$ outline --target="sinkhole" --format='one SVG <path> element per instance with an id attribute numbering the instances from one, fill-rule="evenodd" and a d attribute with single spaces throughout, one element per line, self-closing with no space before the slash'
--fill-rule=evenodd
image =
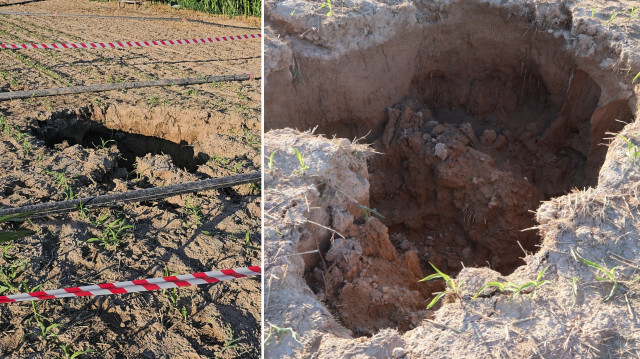
<path id="1" fill-rule="evenodd" d="M 134 171 L 137 158 L 150 154 L 164 154 L 169 155 L 174 165 L 192 173 L 196 172 L 199 165 L 207 162 L 209 156 L 202 152 L 198 152 L 185 140 L 175 136 L 183 133 L 179 129 L 172 134 L 168 131 L 157 133 L 157 124 L 163 122 L 163 116 L 152 111 L 133 111 L 129 108 L 119 108 L 115 105 L 105 108 L 94 106 L 88 106 L 73 110 L 66 110 L 53 113 L 47 119 L 37 122 L 37 127 L 33 129 L 36 136 L 44 140 L 46 145 L 50 147 L 66 142 L 70 145 L 79 144 L 86 148 L 98 148 L 104 146 L 117 146 L 120 156 L 118 165 L 130 172 Z"/>
<path id="2" fill-rule="evenodd" d="M 523 263 L 524 251 L 535 252 L 540 239 L 535 230 L 521 231 L 536 225 L 533 213 L 542 201 L 581 188 L 596 185 L 600 168 L 606 156 L 608 132 L 617 132 L 634 117 L 629 102 L 612 95 L 615 74 L 605 73 L 586 59 L 578 59 L 564 35 L 572 22 L 554 25 L 554 31 L 539 27 L 531 17 L 509 15 L 485 5 L 468 2 L 442 19 L 400 28 L 394 36 L 382 44 L 332 58 L 294 47 L 296 69 L 272 73 L 267 78 L 269 90 L 265 95 L 266 128 L 293 127 L 303 129 L 318 126 L 315 132 L 349 138 L 364 138 L 380 153 L 369 159 L 370 205 L 385 217 L 366 223 L 348 240 L 335 240 L 320 260 L 314 260 L 305 276 L 309 285 L 342 324 L 357 335 L 371 335 L 383 328 L 411 329 L 430 313 L 424 310 L 433 293 L 442 290 L 442 283 L 417 283 L 418 279 L 434 272 L 429 263 L 452 276 L 466 267 L 488 266 L 507 276 Z M 290 73 L 303 73 L 303 83 Z"/>

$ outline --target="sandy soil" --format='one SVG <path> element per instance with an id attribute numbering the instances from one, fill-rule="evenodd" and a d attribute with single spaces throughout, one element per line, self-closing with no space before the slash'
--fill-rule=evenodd
<path id="1" fill-rule="evenodd" d="M 1 102 L 2 112 L 0 206 L 9 207 L 136 189 L 254 171 L 260 169 L 260 80 L 181 87 L 156 88 Z M 34 219 L 28 222 L 4 224 L 3 229 L 30 228 L 37 234 L 3 246 L 0 261 L 0 284 L 4 294 L 14 294 L 42 285 L 44 289 L 144 278 L 260 264 L 260 186 L 243 186 L 115 207 Z M 261 286 L 259 277 L 185 289 L 93 298 L 45 301 L 35 304 L 12 304 L 0 306 L 0 358 L 40 358 L 65 357 L 78 351 L 92 350 L 80 357 L 133 358 L 183 357 L 188 358 L 234 357 L 259 357 L 260 349 Z M 260 41 L 184 47 L 110 50 L 0 52 L 1 90 L 10 91 L 102 83 L 260 72 Z M 53 0 L 0 8 L 4 11 L 168 17 L 186 17 L 217 24 L 129 20 L 125 19 L 0 16 L 0 43 L 48 42 L 82 42 L 167 39 L 232 35 L 256 32 L 256 19 L 242 21 L 155 6 L 117 8 L 116 4 L 73 0 Z M 113 243 L 103 246 L 88 239 L 108 234 L 108 226 L 127 225 Z M 44 334 L 40 325 L 53 326 Z"/>
<path id="2" fill-rule="evenodd" d="M 635 2 L 565 1 L 437 1 L 421 3 L 365 1 L 334 1 L 332 16 L 327 5 L 296 0 L 266 2 L 265 82 L 265 128 L 273 129 L 265 134 L 265 221 L 265 357 L 356 358 L 514 358 L 637 357 L 640 352 L 639 299 L 638 186 L 637 147 L 640 83 L 640 13 Z M 432 265 L 451 275 L 455 288 L 439 279 L 417 282 L 434 271 Z M 432 309 L 425 309 L 438 292 L 448 291 Z M 305 170 L 293 148 L 303 156 Z"/>

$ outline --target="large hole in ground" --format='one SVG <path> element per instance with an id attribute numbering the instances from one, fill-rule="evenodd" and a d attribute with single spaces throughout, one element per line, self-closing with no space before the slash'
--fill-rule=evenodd
<path id="1" fill-rule="evenodd" d="M 595 184 L 606 153 L 606 133 L 618 131 L 634 117 L 627 101 L 602 102 L 602 88 L 577 64 L 562 36 L 536 29 L 531 19 L 503 14 L 482 5 L 465 4 L 444 20 L 421 25 L 398 35 L 380 46 L 352 53 L 330 61 L 297 53 L 297 63 L 310 87 L 296 81 L 289 85 L 279 73 L 267 79 L 272 90 L 265 95 L 266 119 L 274 119 L 270 127 L 311 127 L 315 120 L 320 125 L 316 132 L 350 138 L 367 136 L 379 153 L 369 161 L 371 206 L 385 216 L 379 220 L 388 228 L 380 228 L 375 224 L 361 224 L 361 229 L 350 232 L 352 239 L 335 241 L 322 260 L 309 260 L 308 283 L 346 327 L 358 335 L 370 335 L 382 328 L 410 329 L 429 313 L 422 311 L 434 291 L 442 290 L 442 284 L 416 284 L 417 278 L 434 272 L 428 263 L 453 276 L 464 266 L 489 266 L 504 274 L 512 273 L 522 263 L 523 249 L 535 253 L 539 238 L 535 231 L 520 231 L 535 225 L 533 214 L 541 201 Z M 289 90 L 297 96 L 286 96 Z"/>
<path id="2" fill-rule="evenodd" d="M 149 131 L 145 127 L 144 121 L 130 121 L 127 132 L 124 126 L 120 125 L 110 117 L 120 119 L 121 116 L 109 115 L 108 111 L 101 111 L 92 105 L 71 111 L 63 111 L 54 113 L 47 119 L 43 121 L 38 121 L 38 127 L 33 129 L 36 136 L 44 140 L 50 148 L 65 141 L 70 145 L 79 144 L 87 148 L 116 145 L 120 153 L 119 166 L 126 169 L 130 172 L 134 171 L 137 158 L 150 154 L 165 154 L 170 156 L 174 165 L 190 172 L 195 172 L 199 165 L 207 162 L 210 157 L 201 152 L 196 154 L 193 147 L 183 140 L 177 143 L 159 136 L 144 135 Z M 146 116 L 153 117 L 153 113 L 149 112 Z M 132 126 L 131 122 L 141 122 Z M 126 116 L 122 116 L 125 120 L 130 119 Z M 111 111 L 110 113 L 117 113 L 117 111 Z"/>

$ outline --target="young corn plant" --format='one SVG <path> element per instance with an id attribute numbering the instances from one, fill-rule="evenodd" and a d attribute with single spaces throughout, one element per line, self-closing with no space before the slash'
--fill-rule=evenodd
<path id="1" fill-rule="evenodd" d="M 239 357 L 246 353 L 248 353 L 250 349 L 245 346 L 238 344 L 238 343 L 245 338 L 243 336 L 235 338 L 233 330 L 229 324 L 227 324 L 226 329 L 228 339 L 227 337 L 223 346 L 220 350 L 215 352 L 216 356 L 222 356 L 225 352 L 230 351 L 234 351 L 234 356 Z"/>
<path id="2" fill-rule="evenodd" d="M 102 233 L 97 237 L 90 238 L 87 242 L 97 242 L 98 245 L 110 250 L 115 250 L 121 243 L 125 234 L 134 228 L 134 225 L 128 224 L 124 218 L 117 218 L 105 225 L 106 220 L 111 216 L 107 213 L 97 219 L 96 225 L 103 227 Z"/>
<path id="3" fill-rule="evenodd" d="M 365 221 L 368 225 L 370 219 L 372 216 L 373 215 L 378 216 L 379 218 L 383 218 L 385 217 L 381 214 L 375 209 L 364 206 L 363 205 L 357 204 L 364 212 L 365 214 Z"/>
<path id="4" fill-rule="evenodd" d="M 435 279 L 444 279 L 447 289 L 441 292 L 438 292 L 436 295 L 427 306 L 427 309 L 429 309 L 436 305 L 438 301 L 448 294 L 454 295 L 457 299 L 461 299 L 460 291 L 460 287 L 463 283 L 457 283 L 448 275 L 442 272 L 436 267 L 431 263 L 429 263 L 436 273 L 430 275 L 418 281 L 422 282 Z"/>
<path id="5" fill-rule="evenodd" d="M 53 340 L 58 342 L 59 340 L 56 329 L 60 327 L 60 324 L 54 323 L 53 319 L 47 317 L 40 313 L 39 309 L 40 303 L 32 300 L 31 304 L 33 313 L 32 319 L 38 324 L 37 329 L 25 335 L 26 336 L 33 335 L 40 338 L 46 342 Z M 39 286 L 31 289 L 29 292 L 35 291 L 40 289 Z"/>
<path id="6" fill-rule="evenodd" d="M 606 21 L 606 26 L 608 29 L 618 15 L 621 13 L 619 12 L 614 12 L 611 16 L 609 20 Z"/>
<path id="7" fill-rule="evenodd" d="M 639 156 L 640 158 L 640 151 L 637 145 L 633 144 L 630 139 L 622 135 L 618 135 L 618 137 L 622 138 L 626 142 L 627 146 L 627 156 L 630 161 L 635 165 L 637 162 Z"/>
<path id="8" fill-rule="evenodd" d="M 95 351 L 91 349 L 83 350 L 73 351 L 72 347 L 68 345 L 61 343 L 60 342 L 59 347 L 62 351 L 62 355 L 55 358 L 58 359 L 73 359 L 77 358 L 82 355 L 94 352 Z"/>
<path id="9" fill-rule="evenodd" d="M 169 289 L 163 289 L 163 293 L 169 300 L 171 304 L 171 308 L 178 310 L 181 314 L 184 320 L 187 320 L 188 314 L 186 307 L 180 304 L 180 299 L 185 296 L 178 288 L 173 288 Z M 176 273 L 170 273 L 165 265 L 164 271 L 165 277 L 172 275 L 176 275 Z"/>
<path id="10" fill-rule="evenodd" d="M 73 178 L 67 176 L 66 171 L 58 172 L 45 169 L 42 171 L 54 177 L 56 185 L 63 191 L 66 200 L 70 200 L 76 198 L 76 194 L 75 194 L 71 185 Z"/>
<path id="11" fill-rule="evenodd" d="M 628 19 L 627 21 L 631 21 L 632 19 L 636 17 L 640 17 L 640 7 L 636 7 L 632 6 L 631 8 L 624 11 L 624 14 L 627 15 Z"/>
<path id="12" fill-rule="evenodd" d="M 291 148 L 295 153 L 300 165 L 300 167 L 301 169 L 296 171 L 297 174 L 299 174 L 303 172 L 309 168 L 309 167 L 305 165 L 305 163 L 303 155 L 295 148 L 291 147 Z"/>
<path id="13" fill-rule="evenodd" d="M 27 280 L 23 280 L 17 283 L 17 279 L 23 274 L 26 269 L 26 258 L 25 260 L 19 261 L 12 263 L 6 267 L 4 266 L 0 266 L 0 294 L 6 291 L 21 292 L 25 285 Z"/>
<path id="14" fill-rule="evenodd" d="M 260 144 L 260 137 L 254 134 L 253 134 L 246 129 L 244 129 L 243 132 L 242 142 L 246 145 L 253 147 L 261 145 Z"/>
<path id="15" fill-rule="evenodd" d="M 508 282 L 489 282 L 483 285 L 475 294 L 471 299 L 473 300 L 483 293 L 485 289 L 491 288 L 495 288 L 502 292 L 512 292 L 509 301 L 512 301 L 516 295 L 520 296 L 524 293 L 530 293 L 532 299 L 535 298 L 538 289 L 543 286 L 548 284 L 552 284 L 552 282 L 548 280 L 541 280 L 549 267 L 548 265 L 538 273 L 536 280 L 528 281 L 523 284 L 519 284 Z"/>
<path id="16" fill-rule="evenodd" d="M 329 11 L 328 12 L 326 15 L 326 16 L 330 16 L 333 14 L 333 10 L 331 0 L 325 0 L 325 1 L 320 7 L 320 9 L 327 7 Z"/>
<path id="17" fill-rule="evenodd" d="M 193 219 L 193 225 L 198 226 L 202 225 L 202 212 L 199 205 L 195 204 L 194 203 L 189 201 L 189 197 L 188 196 L 185 202 L 185 208 L 189 214 L 190 214 Z"/>
<path id="18" fill-rule="evenodd" d="M 92 143 L 94 147 L 98 150 L 102 149 L 106 149 L 108 144 L 111 143 L 115 144 L 116 142 L 116 141 L 111 139 L 107 140 L 105 140 L 102 138 L 100 138 L 101 143 L 96 145 L 97 144 Z"/>
<path id="19" fill-rule="evenodd" d="M 597 270 L 597 272 L 604 274 L 602 275 L 595 274 L 596 280 L 603 282 L 607 282 L 612 284 L 611 290 L 607 297 L 603 298 L 603 302 L 606 302 L 613 298 L 619 285 L 619 282 L 616 277 L 615 271 L 618 267 L 617 266 L 609 269 L 594 262 L 586 259 L 581 256 L 573 247 L 571 252 L 576 260 L 580 260 L 581 261 L 588 266 Z"/>
<path id="20" fill-rule="evenodd" d="M 293 340 L 298 343 L 302 344 L 298 338 L 297 333 L 290 327 L 285 328 L 283 327 L 279 327 L 270 323 L 269 324 L 269 333 L 267 337 L 264 342 L 265 347 L 275 335 L 277 340 L 281 340 L 285 334 L 290 334 Z"/>
<path id="21" fill-rule="evenodd" d="M 259 248 L 251 245 L 251 231 L 249 230 L 248 229 L 245 233 L 245 241 L 244 246 L 245 252 L 249 249 L 257 250 L 261 250 Z"/>
<path id="22" fill-rule="evenodd" d="M 273 160 L 275 153 L 278 151 L 274 151 L 270 154 L 269 158 L 268 167 L 271 171 L 273 169 L 274 159 Z"/>

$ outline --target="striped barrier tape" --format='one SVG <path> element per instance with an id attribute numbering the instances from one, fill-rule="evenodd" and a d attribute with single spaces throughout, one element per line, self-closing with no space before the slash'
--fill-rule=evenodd
<path id="1" fill-rule="evenodd" d="M 81 49 L 104 48 L 148 47 L 153 46 L 185 45 L 223 42 L 241 40 L 257 39 L 261 38 L 261 33 L 251 34 L 220 37 L 171 40 L 147 41 L 108 42 L 92 43 L 61 43 L 39 44 L 0 44 L 0 48 L 7 49 L 29 49 L 33 48 L 42 49 Z"/>
<path id="2" fill-rule="evenodd" d="M 258 265 L 249 267 L 196 273 L 147 279 L 142 279 L 130 281 L 111 283 L 42 291 L 3 296 L 0 296 L 0 303 L 6 303 L 72 297 L 92 296 L 131 293 L 198 285 L 252 276 L 261 274 L 261 269 Z"/>

